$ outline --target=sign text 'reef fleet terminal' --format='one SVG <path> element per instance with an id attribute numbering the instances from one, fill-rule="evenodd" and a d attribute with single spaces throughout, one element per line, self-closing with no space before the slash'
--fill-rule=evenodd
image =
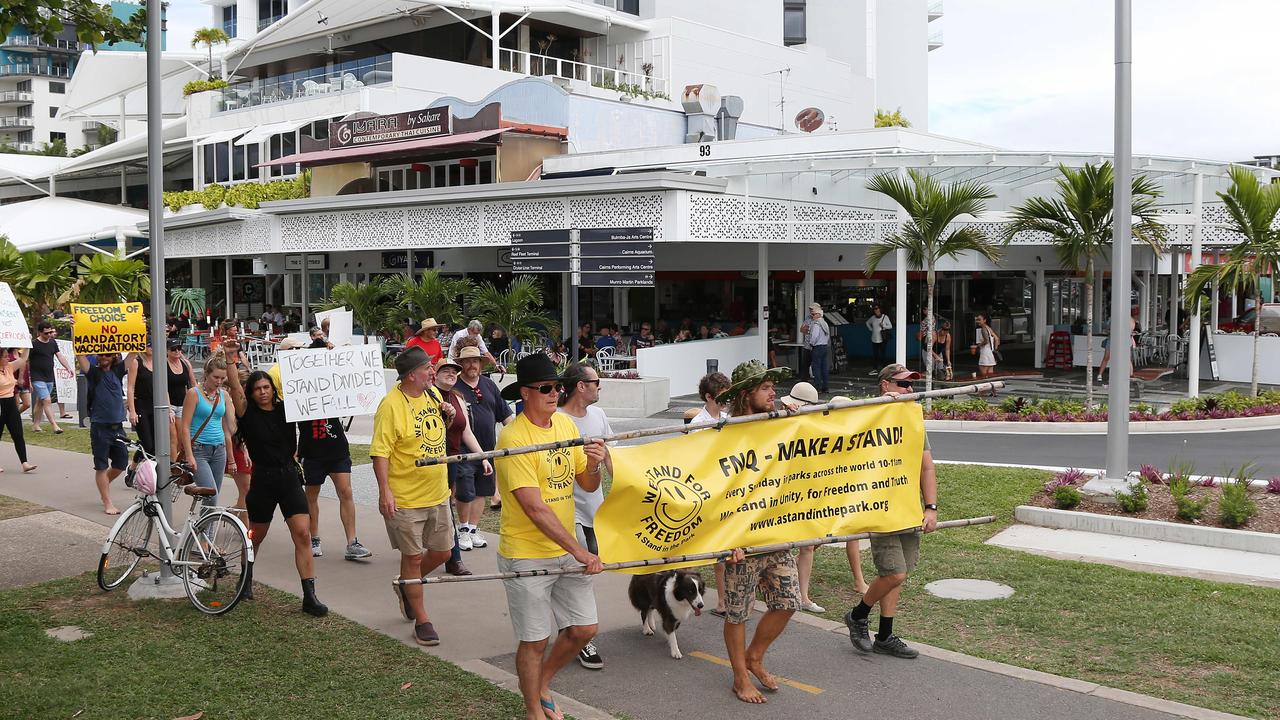
<path id="1" fill-rule="evenodd" d="M 385 143 L 447 135 L 451 133 L 451 117 L 447 105 L 421 110 L 347 120 L 331 121 L 329 133 L 330 149 L 367 146 Z"/>

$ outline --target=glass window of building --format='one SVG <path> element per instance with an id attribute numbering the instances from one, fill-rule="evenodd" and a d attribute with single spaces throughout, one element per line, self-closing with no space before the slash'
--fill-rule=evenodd
<path id="1" fill-rule="evenodd" d="M 63 82 L 50 81 L 49 86 L 49 92 L 53 94 L 65 94 L 65 90 L 66 84 Z"/>
<path id="2" fill-rule="evenodd" d="M 235 38 L 237 31 L 237 4 L 232 4 L 221 8 L 222 29 L 230 38 Z"/>
<path id="3" fill-rule="evenodd" d="M 785 0 L 783 14 L 784 44 L 788 46 L 803 44 L 807 42 L 806 0 Z"/>

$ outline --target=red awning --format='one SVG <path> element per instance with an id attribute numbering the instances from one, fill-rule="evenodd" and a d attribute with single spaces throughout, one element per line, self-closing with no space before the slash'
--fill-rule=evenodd
<path id="1" fill-rule="evenodd" d="M 494 129 L 363 147 L 355 147 L 299 153 L 261 163 L 255 167 L 300 164 L 315 164 L 345 160 L 368 160 L 422 150 L 444 148 L 489 140 L 507 131 L 511 128 Z"/>

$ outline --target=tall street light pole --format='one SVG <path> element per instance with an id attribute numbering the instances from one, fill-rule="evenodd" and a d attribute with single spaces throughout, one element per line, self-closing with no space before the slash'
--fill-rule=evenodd
<path id="1" fill-rule="evenodd" d="M 1132 257 L 1131 227 L 1132 217 L 1132 0 L 1115 0 L 1115 17 L 1114 195 L 1113 199 L 1112 290 L 1110 344 L 1113 354 L 1108 402 L 1109 413 L 1106 458 L 1105 480 L 1111 491 L 1126 483 L 1129 466 L 1129 439 L 1130 363 L 1126 362 L 1131 340 L 1129 323 Z"/>
<path id="2" fill-rule="evenodd" d="M 169 409 L 167 384 L 166 313 L 163 201 L 163 139 L 161 56 L 163 2 L 152 0 L 146 4 L 147 138 L 148 156 L 147 179 L 151 298 L 151 338 L 153 373 L 153 428 L 158 480 L 163 481 L 170 477 Z M 170 492 L 161 492 L 161 505 L 167 519 L 171 518 Z M 161 564 L 161 581 L 173 582 L 174 578 L 168 566 Z"/>

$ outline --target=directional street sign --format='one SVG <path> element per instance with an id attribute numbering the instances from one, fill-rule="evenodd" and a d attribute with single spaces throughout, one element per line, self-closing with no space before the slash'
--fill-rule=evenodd
<path id="1" fill-rule="evenodd" d="M 637 242 L 604 242 L 582 243 L 580 250 L 581 257 L 653 257 L 653 241 L 639 241 Z"/>
<path id="2" fill-rule="evenodd" d="M 580 262 L 580 268 L 582 272 L 610 272 L 614 271 L 654 273 L 654 257 L 621 257 L 593 258 L 583 257 Z"/>
<path id="3" fill-rule="evenodd" d="M 512 269 L 514 273 L 535 273 L 568 272 L 572 269 L 570 265 L 571 260 L 567 257 L 559 258 L 536 258 L 530 259 L 518 258 L 513 255 L 512 262 Z"/>
<path id="4" fill-rule="evenodd" d="M 513 246 L 511 250 L 511 257 L 512 261 L 523 259 L 533 259 L 566 258 L 570 257 L 570 245 L 566 243 L 558 244 L 534 245 L 523 245 Z"/>
<path id="5" fill-rule="evenodd" d="M 511 230 L 510 235 L 511 245 L 561 243 L 568 244 L 570 240 L 570 229 L 552 229 L 550 230 Z"/>
<path id="6" fill-rule="evenodd" d="M 581 229 L 580 234 L 580 239 L 582 243 L 605 242 L 652 242 L 654 237 L 653 227 L 634 227 L 627 228 Z"/>
<path id="7" fill-rule="evenodd" d="M 581 280 L 575 284 L 584 287 L 618 288 L 627 287 L 648 287 L 654 285 L 654 274 L 650 272 L 584 272 L 577 274 Z"/>

